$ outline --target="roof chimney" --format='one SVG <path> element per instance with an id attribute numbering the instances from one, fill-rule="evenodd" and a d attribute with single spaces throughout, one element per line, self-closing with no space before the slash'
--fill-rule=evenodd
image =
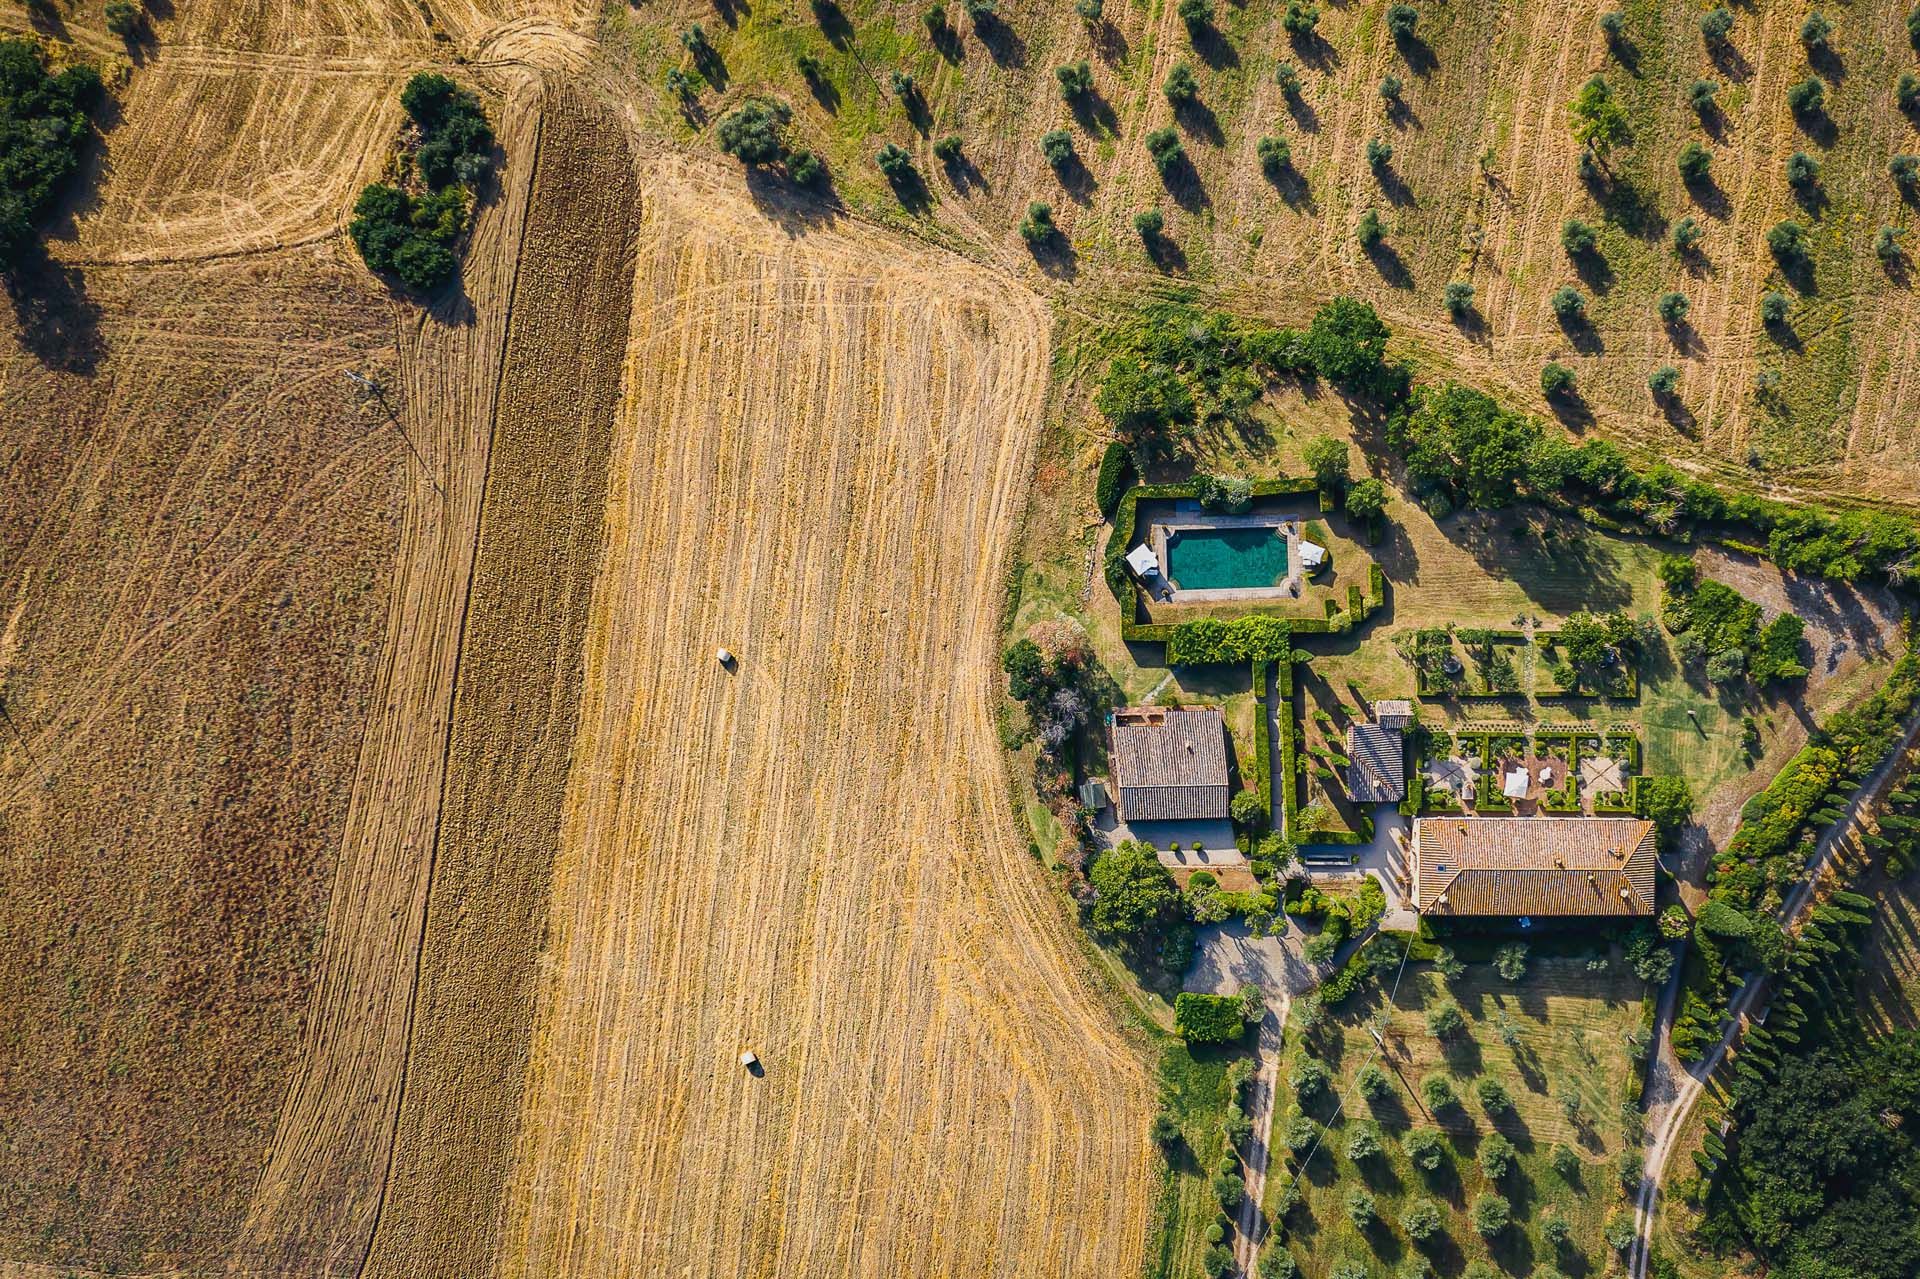
<path id="1" fill-rule="evenodd" d="M 1587 881 L 1590 886 L 1596 885 L 1597 881 L 1595 876 L 1590 873 L 1587 876 Z"/>
<path id="2" fill-rule="evenodd" d="M 1629 899 L 1629 890 L 1624 886 L 1619 889 L 1619 894 L 1623 901 Z"/>

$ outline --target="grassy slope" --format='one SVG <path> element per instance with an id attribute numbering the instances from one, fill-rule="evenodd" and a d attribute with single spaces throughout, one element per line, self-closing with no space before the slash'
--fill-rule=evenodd
<path id="1" fill-rule="evenodd" d="M 1365 1022 L 1377 1008 L 1357 1003 L 1331 1022 L 1338 1030 L 1325 1054 L 1347 1106 L 1305 1169 L 1302 1204 L 1288 1218 L 1293 1250 L 1310 1279 L 1318 1279 L 1343 1260 L 1396 1266 L 1412 1247 L 1397 1222 L 1406 1204 L 1421 1196 L 1437 1199 L 1445 1217 L 1445 1241 L 1426 1250 L 1443 1273 L 1455 1274 L 1475 1257 L 1489 1256 L 1517 1274 L 1553 1261 L 1551 1246 L 1538 1236 L 1537 1221 L 1551 1207 L 1573 1225 L 1572 1249 L 1584 1255 L 1593 1271 L 1605 1269 L 1607 1250 L 1600 1235 L 1609 1212 L 1622 1201 L 1606 1160 L 1623 1147 L 1619 1108 L 1631 1069 L 1624 1045 L 1627 1034 L 1640 1023 L 1642 986 L 1616 959 L 1604 973 L 1589 973 L 1581 959 L 1538 959 L 1517 986 L 1501 982 L 1487 965 L 1474 965 L 1451 993 L 1425 965 L 1409 969 L 1390 1011 L 1385 1035 L 1399 1073 L 1415 1088 L 1428 1072 L 1446 1073 L 1465 1104 L 1441 1125 L 1450 1141 L 1449 1162 L 1429 1180 L 1408 1163 L 1398 1143 L 1411 1123 L 1422 1123 L 1419 1103 L 1402 1091 L 1397 1102 L 1372 1111 L 1354 1089 L 1350 1078 L 1374 1052 Z M 1475 1235 L 1468 1212 L 1474 1198 L 1491 1188 L 1474 1159 L 1480 1139 L 1498 1129 L 1521 1150 L 1516 1167 L 1501 1188 L 1514 1205 L 1515 1224 L 1489 1248 Z M 1424 1026 L 1425 1009 L 1451 996 L 1468 1017 L 1469 1036 L 1448 1057 Z M 1387 1135 L 1385 1156 L 1361 1168 L 1344 1155 L 1345 1142 L 1354 1121 L 1376 1117 Z M 1471 1090 L 1482 1076 L 1501 1080 L 1516 1101 L 1515 1116 L 1491 1124 Z M 1364 1184 L 1376 1196 L 1381 1224 L 1366 1232 L 1354 1228 L 1344 1208 L 1349 1191 Z M 1573 1184 L 1552 1171 L 1548 1153 L 1556 1141 L 1580 1150 L 1585 1169 Z M 1494 1018 L 1502 1010 L 1521 1027 L 1520 1059 L 1500 1042 Z M 1591 1125 L 1580 1130 L 1568 1122 L 1558 1099 L 1571 1085 Z M 1299 1107 L 1288 1096 L 1276 1118 L 1276 1142 Z M 1288 1180 L 1277 1165 L 1269 1184 L 1269 1203 L 1276 1203 Z M 1572 1274 L 1583 1269 L 1571 1255 L 1553 1263 Z M 1322 1101 L 1308 1108 L 1323 1123 L 1333 1108 Z"/>
<path id="2" fill-rule="evenodd" d="M 1837 7 L 1827 130 L 1794 121 L 1784 95 L 1810 68 L 1796 36 L 1806 3 L 1760 3 L 1739 8 L 1731 58 L 1711 59 L 1699 38 L 1696 5 L 1633 0 L 1626 60 L 1610 57 L 1594 22 L 1605 3 L 1421 4 L 1420 43 L 1397 49 L 1383 27 L 1384 0 L 1324 7 L 1316 40 L 1298 45 L 1279 28 L 1280 0 L 1217 5 L 1215 35 L 1194 44 L 1168 4 L 1110 0 L 1106 22 L 1092 31 L 1064 5 L 1004 3 L 999 33 L 983 43 L 956 2 L 948 10 L 959 37 L 939 52 L 920 23 L 921 7 L 848 0 L 840 48 L 800 0 L 763 0 L 724 19 L 692 0 L 636 9 L 611 5 L 605 24 L 610 55 L 634 81 L 643 114 L 667 134 L 705 148 L 717 117 L 743 93 L 773 90 L 795 102 L 797 135 L 829 157 L 840 196 L 865 215 L 903 224 L 1045 284 L 1072 282 L 1074 308 L 1123 298 L 1160 274 L 1129 225 L 1134 211 L 1159 207 L 1178 251 L 1159 263 L 1247 311 L 1296 318 L 1331 293 L 1353 290 L 1377 301 L 1414 357 L 1536 406 L 1539 364 L 1553 357 L 1576 367 L 1593 421 L 1608 436 L 1731 475 L 1909 503 L 1920 444 L 1902 426 L 1920 402 L 1914 296 L 1870 251 L 1875 227 L 1912 221 L 1884 172 L 1889 155 L 1920 146 L 1891 101 L 1892 81 L 1915 62 L 1893 0 Z M 1756 322 L 1759 294 L 1782 281 L 1762 243 L 1767 227 L 1798 209 L 1782 175 L 1786 156 L 1802 147 L 1822 159 L 1826 204 L 1808 216 L 1816 244 L 1811 286 L 1796 295 L 1788 332 L 1769 334 Z M 1612 158 L 1616 186 L 1586 186 L 1577 176 L 1565 105 L 1594 72 L 1603 72 L 1633 112 L 1633 141 Z M 677 35 L 698 19 L 722 53 L 725 89 L 684 116 L 659 88 L 666 68 L 684 60 Z M 911 148 L 933 203 L 918 220 L 903 211 L 870 162 L 883 140 Z M 1169 191 L 1143 149 L 1146 131 L 1179 127 L 1196 176 Z M 1035 258 L 1013 231 L 1032 199 L 1050 201 L 1072 247 Z M 1603 221 L 1603 266 L 1575 270 L 1556 245 L 1559 224 L 1569 215 Z M 1084 57 L 1093 63 L 1099 100 L 1077 114 L 1059 99 L 1052 68 Z M 1569 334 L 1552 321 L 1546 295 L 1570 281 L 1593 297 L 1591 331 Z M 1071 129 L 1084 170 L 1063 183 L 1038 154 L 1037 137 L 1055 126 Z M 1158 89 L 1176 60 L 1196 70 L 1203 108 L 1177 118 Z M 1714 182 L 1689 192 L 1672 163 L 1681 144 L 1698 138 L 1714 148 Z M 1649 370 L 1669 361 L 1683 368 L 1679 412 L 1663 413 L 1644 388 Z M 1266 133 L 1289 138 L 1294 169 L 1276 184 L 1262 175 L 1253 148 Z M 1666 246 L 1671 224 L 1689 214 L 1707 226 L 1702 259 L 1684 264 Z M 926 96 L 928 117 L 917 125 L 885 86 L 894 68 L 912 72 Z M 1720 114 L 1704 122 L 1684 104 L 1686 84 L 1702 74 L 1722 82 Z M 1440 308 L 1441 290 L 1456 278 L 1476 286 L 1477 316 L 1458 326 Z M 1654 298 L 1673 288 L 1691 297 L 1690 328 L 1670 333 L 1653 315 Z M 1389 228 L 1386 253 L 1363 254 L 1351 229 L 1366 208 L 1379 209 Z M 964 135 L 973 174 L 944 172 L 929 147 L 948 131 Z M 792 68 L 802 50 L 825 60 L 832 89 L 813 95 Z M 1282 59 L 1300 68 L 1304 93 L 1289 104 L 1270 76 Z M 1384 183 L 1361 154 L 1374 135 L 1396 148 Z M 1389 71 L 1403 79 L 1405 111 L 1384 112 L 1377 85 Z M 1756 401 L 1753 380 L 1764 367 L 1782 374 L 1777 407 Z"/>

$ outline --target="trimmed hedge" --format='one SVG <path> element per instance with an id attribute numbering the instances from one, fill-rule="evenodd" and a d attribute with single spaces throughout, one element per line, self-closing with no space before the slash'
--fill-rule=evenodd
<path id="1" fill-rule="evenodd" d="M 1233 619 L 1201 618 L 1176 624 L 1167 643 L 1166 659 L 1170 665 L 1191 665 L 1260 660 L 1274 662 L 1290 661 L 1292 648 L 1291 627 L 1288 619 L 1262 614 L 1254 614 Z"/>
<path id="2" fill-rule="evenodd" d="M 1110 518 L 1114 515 L 1133 470 L 1130 453 L 1120 441 L 1115 440 L 1108 443 L 1102 458 L 1096 486 L 1096 504 L 1102 516 Z"/>
<path id="3" fill-rule="evenodd" d="M 1271 775 L 1271 735 L 1268 723 L 1268 706 L 1266 696 L 1266 679 L 1271 662 L 1257 660 L 1252 663 L 1251 674 L 1255 703 L 1254 759 L 1252 771 L 1262 804 L 1270 821 L 1273 809 Z"/>

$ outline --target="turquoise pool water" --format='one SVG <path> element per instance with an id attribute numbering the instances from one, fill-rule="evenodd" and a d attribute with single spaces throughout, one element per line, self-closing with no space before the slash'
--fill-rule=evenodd
<path id="1" fill-rule="evenodd" d="M 1281 530 L 1273 527 L 1186 529 L 1171 537 L 1167 548 L 1169 575 L 1176 587 L 1188 590 L 1278 587 L 1288 576 L 1287 542 Z"/>

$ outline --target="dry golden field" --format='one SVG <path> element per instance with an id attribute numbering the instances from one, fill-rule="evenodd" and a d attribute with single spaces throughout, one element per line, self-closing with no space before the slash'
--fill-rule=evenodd
<path id="1" fill-rule="evenodd" d="M 990 713 L 1001 577 L 1046 390 L 1050 316 L 1030 292 L 966 261 L 797 208 L 763 209 L 721 164 L 635 147 L 581 65 L 591 46 L 578 13 L 315 9 L 285 16 L 183 4 L 131 77 L 92 182 L 49 244 L 61 289 L 18 317 L 5 368 L 8 609 L 4 694 L 27 742 L 7 744 L 0 822 L 10 867 L 40 883 L 0 905 L 8 1004 L 28 1011 L 1 1051 L 0 1274 L 1022 1273 L 1035 1257 L 1070 1275 L 1135 1268 L 1148 1223 L 1147 1070 L 1082 972 L 1073 928 L 1013 829 Z M 425 311 L 383 294 L 339 235 L 353 192 L 381 168 L 406 73 L 466 55 L 508 156 L 468 250 L 461 290 Z M 64 38 L 105 52 L 98 14 L 69 13 Z M 719 631 L 746 659 L 730 677 L 710 664 Z M 768 1059 L 764 1079 L 737 1071 L 745 1042 Z"/>

